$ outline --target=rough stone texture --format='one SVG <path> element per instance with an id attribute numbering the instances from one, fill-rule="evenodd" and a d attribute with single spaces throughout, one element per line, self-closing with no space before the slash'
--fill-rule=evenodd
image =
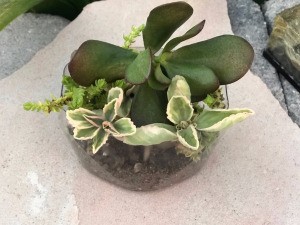
<path id="1" fill-rule="evenodd" d="M 262 6 L 262 11 L 264 12 L 265 18 L 269 27 L 272 29 L 274 20 L 276 15 L 281 12 L 285 9 L 290 8 L 298 4 L 300 4 L 300 0 L 267 0 Z"/>
<path id="2" fill-rule="evenodd" d="M 48 44 L 53 40 L 60 30 L 64 28 L 69 22 L 69 21 L 63 18 L 55 16 L 39 14 L 34 14 L 28 13 L 22 15 L 15 20 L 3 30 L 0 33 L 0 79 L 4 78 L 23 66 L 33 57 L 38 50 L 42 48 Z"/>
<path id="3" fill-rule="evenodd" d="M 145 21 L 145 17 L 153 7 L 168 1 L 162 0 L 145 1 L 141 0 L 111 0 L 94 3 L 86 8 L 78 18 L 63 30 L 51 44 L 36 54 L 34 58 L 20 70 L 0 82 L 0 128 L 0 151 L 1 155 L 0 160 L 1 171 L 0 176 L 0 224 L 8 225 L 15 224 L 101 224 L 105 225 L 116 224 L 144 225 L 157 224 L 193 225 L 204 224 L 270 224 L 281 225 L 300 224 L 300 175 L 299 171 L 300 161 L 300 129 L 293 123 L 261 80 L 250 72 L 242 79 L 229 87 L 230 107 L 249 107 L 256 111 L 256 115 L 244 122 L 228 130 L 221 139 L 201 170 L 197 175 L 173 187 L 159 191 L 147 193 L 130 192 L 116 187 L 96 178 L 82 168 L 66 137 L 58 115 L 47 116 L 23 111 L 21 104 L 29 100 L 38 100 L 48 97 L 48 92 L 59 93 L 61 73 L 73 50 L 87 39 L 99 39 L 122 45 L 122 33 L 127 33 L 132 25 L 137 25 Z M 180 31 L 183 32 L 202 19 L 207 19 L 207 27 L 193 41 L 231 32 L 226 3 L 222 0 L 188 0 L 195 7 L 195 14 Z M 140 39 L 135 46 L 141 45 Z"/>
<path id="4" fill-rule="evenodd" d="M 291 8 L 285 10 L 278 14 L 275 18 L 273 29 L 269 39 L 267 48 L 277 60 L 293 78 L 293 79 L 300 86 L 300 40 L 300 4 Z"/>
<path id="5" fill-rule="evenodd" d="M 300 126 L 300 94 L 293 86 L 288 83 L 284 77 L 281 77 L 283 89 L 284 91 L 286 102 L 289 114 L 293 120 L 294 121 Z M 272 31 L 273 25 L 274 20 L 276 15 L 281 12 L 285 9 L 292 7 L 298 4 L 300 4 L 300 0 L 291 0 L 287 1 L 281 0 L 269 0 L 263 5 L 262 9 L 270 31 Z"/>
<path id="6" fill-rule="evenodd" d="M 257 75 L 264 81 L 275 97 L 280 103 L 282 107 L 286 109 L 285 101 L 281 83 L 277 73 L 275 69 L 263 56 L 263 52 L 267 45 L 268 35 L 266 26 L 263 15 L 258 4 L 251 0 L 227 0 L 228 4 L 228 11 L 232 27 L 234 34 L 241 36 L 246 39 L 251 43 L 253 47 L 255 52 L 255 56 L 254 61 L 252 65 L 251 70 L 255 75 Z"/>

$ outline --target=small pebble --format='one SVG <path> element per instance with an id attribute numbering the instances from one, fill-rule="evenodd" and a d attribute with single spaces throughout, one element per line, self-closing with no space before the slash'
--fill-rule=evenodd
<path id="1" fill-rule="evenodd" d="M 142 169 L 142 164 L 140 163 L 136 163 L 134 166 L 134 173 L 137 173 L 141 171 Z"/>

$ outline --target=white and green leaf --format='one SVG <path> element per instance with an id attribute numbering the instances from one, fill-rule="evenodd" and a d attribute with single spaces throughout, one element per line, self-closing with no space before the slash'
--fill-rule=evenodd
<path id="1" fill-rule="evenodd" d="M 118 110 L 117 111 L 117 115 L 121 117 L 127 117 L 129 115 L 131 107 L 132 102 L 132 98 L 125 98 L 122 103 Z"/>
<path id="2" fill-rule="evenodd" d="M 112 130 L 112 134 L 117 137 L 122 137 L 132 135 L 136 132 L 136 127 L 133 123 L 130 118 L 121 118 L 112 124 L 112 125 L 114 129 Z"/>
<path id="3" fill-rule="evenodd" d="M 92 127 L 84 128 L 80 128 L 80 129 L 75 127 L 74 131 L 74 135 L 73 135 L 75 139 L 82 140 L 88 140 L 94 138 L 97 134 L 99 131 L 101 129 L 93 126 Z"/>
<path id="4" fill-rule="evenodd" d="M 169 87 L 167 93 L 168 100 L 170 101 L 170 99 L 174 96 L 185 96 L 189 101 L 191 98 L 190 88 L 184 77 L 177 75 L 172 79 L 170 86 L 169 84 Z"/>
<path id="5" fill-rule="evenodd" d="M 152 124 L 143 126 L 136 129 L 136 132 L 132 135 L 124 137 L 123 142 L 130 145 L 141 145 L 145 146 L 154 145 L 169 141 L 173 141 L 177 140 L 176 129 L 175 127 L 170 125 L 158 123 L 154 124 Z"/>
<path id="6" fill-rule="evenodd" d="M 118 106 L 117 99 L 115 99 L 111 101 L 104 106 L 103 111 L 104 116 L 105 120 L 110 121 L 110 122 L 114 120 L 117 115 L 117 111 L 118 109 L 117 104 Z"/>
<path id="7" fill-rule="evenodd" d="M 180 143 L 184 146 L 193 150 L 198 150 L 199 146 L 199 138 L 197 134 L 197 132 L 194 126 L 193 125 L 189 125 L 186 129 L 178 130 L 177 133 L 178 139 Z"/>
<path id="8" fill-rule="evenodd" d="M 188 121 L 192 118 L 193 114 L 193 108 L 190 102 L 187 97 L 183 96 L 173 96 L 170 100 L 167 106 L 167 117 L 172 123 L 177 124 L 178 124 L 183 121 Z"/>
<path id="9" fill-rule="evenodd" d="M 113 87 L 115 88 L 111 88 L 108 93 L 107 101 L 108 103 L 116 99 L 117 99 L 117 104 L 118 108 L 121 104 L 123 100 L 123 89 L 122 89 L 118 87 Z"/>
<path id="10" fill-rule="evenodd" d="M 105 131 L 106 130 L 100 129 L 100 130 L 97 134 L 93 139 L 93 143 L 92 148 L 93 154 L 96 154 L 103 145 L 107 142 L 109 135 L 110 134 Z"/>
<path id="11" fill-rule="evenodd" d="M 243 108 L 241 109 L 231 109 L 227 110 L 225 109 L 205 110 L 194 119 L 194 123 L 196 124 L 196 129 L 202 131 L 211 132 L 215 132 L 220 131 L 235 124 L 244 120 L 249 116 L 254 114 L 254 111 L 250 109 Z"/>
<path id="12" fill-rule="evenodd" d="M 66 115 L 66 117 L 68 121 L 73 127 L 78 128 L 85 128 L 92 127 L 92 124 L 87 121 L 85 117 L 86 116 L 97 116 L 97 114 L 92 111 L 82 108 L 78 108 L 80 109 L 71 110 L 67 110 Z"/>

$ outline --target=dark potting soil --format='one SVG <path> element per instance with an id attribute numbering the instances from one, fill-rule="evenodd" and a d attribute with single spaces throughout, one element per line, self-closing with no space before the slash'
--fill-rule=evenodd
<path id="1" fill-rule="evenodd" d="M 81 141 L 75 140 L 77 147 L 76 148 L 76 152 L 79 157 L 81 162 L 85 168 L 95 175 L 114 184 L 130 190 L 141 191 L 147 191 L 154 190 L 173 185 L 189 177 L 197 172 L 200 167 L 201 161 L 195 162 L 181 154 L 177 154 L 172 143 L 158 145 L 150 147 L 140 146 L 129 146 L 114 138 L 110 138 L 107 144 L 100 149 L 94 156 L 91 152 L 91 143 L 87 141 Z M 147 160 L 145 157 L 148 153 Z M 69 138 L 73 138 L 71 134 Z"/>

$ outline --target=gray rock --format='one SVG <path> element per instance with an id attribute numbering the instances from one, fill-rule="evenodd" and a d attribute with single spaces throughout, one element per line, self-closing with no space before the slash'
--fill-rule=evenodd
<path id="1" fill-rule="evenodd" d="M 300 54 L 299 50 L 300 44 L 300 5 L 287 9 L 279 13 L 275 18 L 273 26 L 273 29 L 268 42 L 268 49 L 272 54 L 281 64 L 290 75 L 294 77 L 293 78 L 300 86 Z"/>
<path id="2" fill-rule="evenodd" d="M 262 10 L 265 16 L 265 19 L 269 27 L 271 28 L 273 27 L 273 23 L 276 15 L 285 9 L 290 8 L 298 4 L 300 4 L 300 0 L 268 0 L 270 1 L 266 1 L 262 7 Z"/>
<path id="3" fill-rule="evenodd" d="M 300 126 L 300 95 L 298 91 L 283 77 L 280 79 L 282 80 L 282 84 L 285 96 L 286 103 L 290 117 L 292 118 L 292 120 Z M 287 1 L 281 0 L 269 0 L 263 5 L 262 9 L 270 31 L 272 31 L 274 20 L 277 14 L 288 8 L 290 8 L 298 4 L 300 4 L 300 0 L 291 0 Z"/>
<path id="4" fill-rule="evenodd" d="M 280 80 L 276 71 L 272 65 L 264 58 L 262 54 L 267 44 L 268 34 L 265 21 L 259 5 L 252 1 L 246 0 L 228 0 L 228 11 L 232 27 L 234 33 L 244 38 L 250 42 L 253 47 L 255 52 L 255 56 L 251 71 L 262 79 L 282 106 L 282 107 L 286 109 L 284 97 Z"/>
<path id="5" fill-rule="evenodd" d="M 300 94 L 283 76 L 282 83 L 284 92 L 288 109 L 288 113 L 292 120 L 299 125 L 300 125 Z"/>
<path id="6" fill-rule="evenodd" d="M 15 20 L 3 30 L 0 33 L 0 79 L 4 78 L 23 66 L 34 56 L 36 52 L 45 46 L 49 43 L 55 38 L 59 31 L 63 29 L 69 22 L 69 21 L 63 18 L 57 16 L 38 14 L 34 14 L 28 13 L 22 15 Z"/>

